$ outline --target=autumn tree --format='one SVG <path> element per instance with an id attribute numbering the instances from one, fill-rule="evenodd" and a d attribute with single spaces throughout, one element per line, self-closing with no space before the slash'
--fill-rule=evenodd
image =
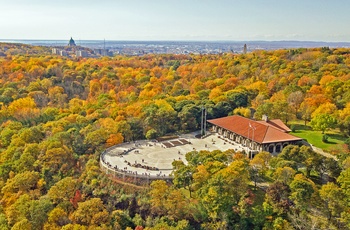
<path id="1" fill-rule="evenodd" d="M 339 120 L 338 118 L 339 126 L 340 130 L 345 133 L 349 136 L 350 136 L 350 102 L 348 103 L 347 103 L 345 108 L 344 109 L 339 111 Z"/>
<path id="2" fill-rule="evenodd" d="M 40 111 L 37 107 L 35 103 L 34 99 L 30 98 L 31 97 L 27 97 L 25 98 L 21 98 L 12 102 L 8 107 L 7 110 L 11 116 L 12 116 L 18 120 L 18 121 L 29 122 L 40 115 Z"/>
<path id="3" fill-rule="evenodd" d="M 78 203 L 78 207 L 74 212 L 72 215 L 72 219 L 75 223 L 87 226 L 99 226 L 107 222 L 109 216 L 107 210 L 106 210 L 102 201 L 100 198 L 93 198 L 86 201 Z"/>
<path id="4" fill-rule="evenodd" d="M 339 188 L 336 184 L 332 183 L 328 183 L 324 185 L 323 185 L 320 190 L 320 196 L 324 203 L 328 218 L 328 220 L 333 220 L 341 218 L 341 214 L 344 210 L 345 206 L 344 199 L 344 195 L 342 192 L 341 188 Z"/>
<path id="5" fill-rule="evenodd" d="M 161 180 L 157 180 L 159 181 L 153 181 L 151 184 L 150 198 L 151 208 L 153 213 L 160 215 L 164 215 L 166 212 L 165 204 L 166 204 L 168 194 L 170 189 L 169 188 L 165 181 Z"/>
<path id="6" fill-rule="evenodd" d="M 304 98 L 304 96 L 302 92 L 300 91 L 295 91 L 297 92 L 293 92 L 288 96 L 287 101 L 292 108 L 293 108 L 295 112 L 295 116 L 298 117 L 298 112 L 302 102 L 303 102 Z"/>
<path id="7" fill-rule="evenodd" d="M 64 178 L 56 183 L 56 184 L 52 186 L 48 192 L 48 197 L 49 195 L 50 199 L 54 201 L 54 203 L 60 203 L 64 201 L 69 201 L 74 195 L 77 189 L 77 181 L 71 177 L 66 177 Z"/>
<path id="8" fill-rule="evenodd" d="M 290 183 L 291 193 L 290 198 L 294 201 L 297 207 L 301 210 L 307 210 L 310 205 L 310 200 L 315 192 L 317 192 L 315 184 L 310 180 L 301 174 L 296 174 L 293 181 Z"/>
<path id="9" fill-rule="evenodd" d="M 268 187 L 265 198 L 265 202 L 270 205 L 272 206 L 274 212 L 279 213 L 277 214 L 287 213 L 289 210 L 292 204 L 289 197 L 291 193 L 291 189 L 290 188 L 287 184 L 277 181 L 276 181 Z"/>

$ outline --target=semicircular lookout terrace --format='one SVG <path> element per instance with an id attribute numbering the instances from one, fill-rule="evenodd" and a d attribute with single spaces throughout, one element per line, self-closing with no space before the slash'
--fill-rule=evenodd
<path id="1" fill-rule="evenodd" d="M 136 184 L 144 185 L 149 183 L 154 180 L 167 180 L 171 181 L 173 179 L 172 174 L 173 168 L 171 163 L 175 160 L 182 160 L 186 165 L 185 153 L 192 151 L 198 151 L 205 150 L 209 151 L 218 150 L 224 151 L 230 149 L 237 151 L 244 151 L 244 146 L 237 144 L 222 137 L 216 134 L 209 134 L 203 139 L 194 137 L 199 133 L 192 133 L 179 136 L 173 139 L 164 141 L 151 141 L 145 140 L 119 144 L 106 149 L 100 156 L 100 166 L 103 172 L 119 180 Z"/>
<path id="2" fill-rule="evenodd" d="M 287 134 L 290 130 L 283 122 L 277 119 L 269 121 L 267 118 L 262 121 L 256 121 L 236 115 L 210 120 L 207 122 L 212 125 L 211 130 L 204 138 L 195 138 L 199 132 L 178 136 L 172 139 L 163 141 L 150 140 L 144 140 L 119 144 L 106 149 L 100 156 L 100 166 L 103 172 L 119 180 L 126 182 L 143 185 L 148 184 L 154 180 L 172 180 L 172 174 L 173 168 L 171 163 L 175 160 L 182 160 L 186 165 L 185 153 L 192 151 L 196 151 L 205 150 L 209 151 L 218 150 L 224 151 L 230 149 L 247 153 L 247 157 L 252 157 L 258 152 L 263 151 L 267 151 L 273 154 L 281 152 L 284 147 L 290 144 L 297 144 L 303 139 Z"/>

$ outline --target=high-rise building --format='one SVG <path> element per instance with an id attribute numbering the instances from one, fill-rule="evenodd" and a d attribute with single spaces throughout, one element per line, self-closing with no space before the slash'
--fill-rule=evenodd
<path id="1" fill-rule="evenodd" d="M 94 49 L 94 53 L 98 55 L 105 56 L 110 56 L 110 54 L 108 50 L 104 49 Z"/>
<path id="2" fill-rule="evenodd" d="M 83 50 L 78 50 L 80 51 L 76 51 L 76 56 L 79 57 L 88 57 L 88 53 L 87 52 Z"/>
<path id="3" fill-rule="evenodd" d="M 68 56 L 68 55 L 67 51 L 63 50 L 60 50 L 60 56 Z"/>
<path id="4" fill-rule="evenodd" d="M 60 55 L 60 50 L 56 48 L 52 48 L 52 54 L 59 55 Z"/>
<path id="5" fill-rule="evenodd" d="M 247 52 L 247 45 L 245 43 L 243 49 L 243 54 L 246 54 Z"/>

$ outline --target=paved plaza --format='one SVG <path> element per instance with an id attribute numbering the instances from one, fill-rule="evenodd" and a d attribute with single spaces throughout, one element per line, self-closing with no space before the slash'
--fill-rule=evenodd
<path id="1" fill-rule="evenodd" d="M 233 149 L 236 151 L 243 151 L 244 147 L 227 139 L 222 139 L 216 134 L 212 134 L 202 139 L 194 137 L 196 133 L 188 134 L 182 135 L 178 138 L 166 141 L 160 142 L 145 140 L 120 144 L 121 145 L 114 146 L 107 150 L 103 156 L 103 161 L 112 168 L 125 171 L 129 173 L 139 175 L 162 176 L 169 176 L 172 171 L 172 162 L 175 160 L 181 160 L 186 164 L 185 153 L 195 150 L 197 151 L 204 150 L 212 151 L 215 150 L 219 150 L 224 151 L 229 149 Z"/>

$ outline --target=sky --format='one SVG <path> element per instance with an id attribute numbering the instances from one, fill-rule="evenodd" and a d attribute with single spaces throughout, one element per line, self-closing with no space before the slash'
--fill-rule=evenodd
<path id="1" fill-rule="evenodd" d="M 0 0 L 0 39 L 45 39 L 56 40 L 73 38 L 77 40 L 158 40 L 233 41 L 254 41 L 258 40 L 275 41 L 286 40 L 309 41 L 350 42 L 350 0 L 195 0 L 73 0 L 60 0 L 56 1 L 44 0 Z"/>

